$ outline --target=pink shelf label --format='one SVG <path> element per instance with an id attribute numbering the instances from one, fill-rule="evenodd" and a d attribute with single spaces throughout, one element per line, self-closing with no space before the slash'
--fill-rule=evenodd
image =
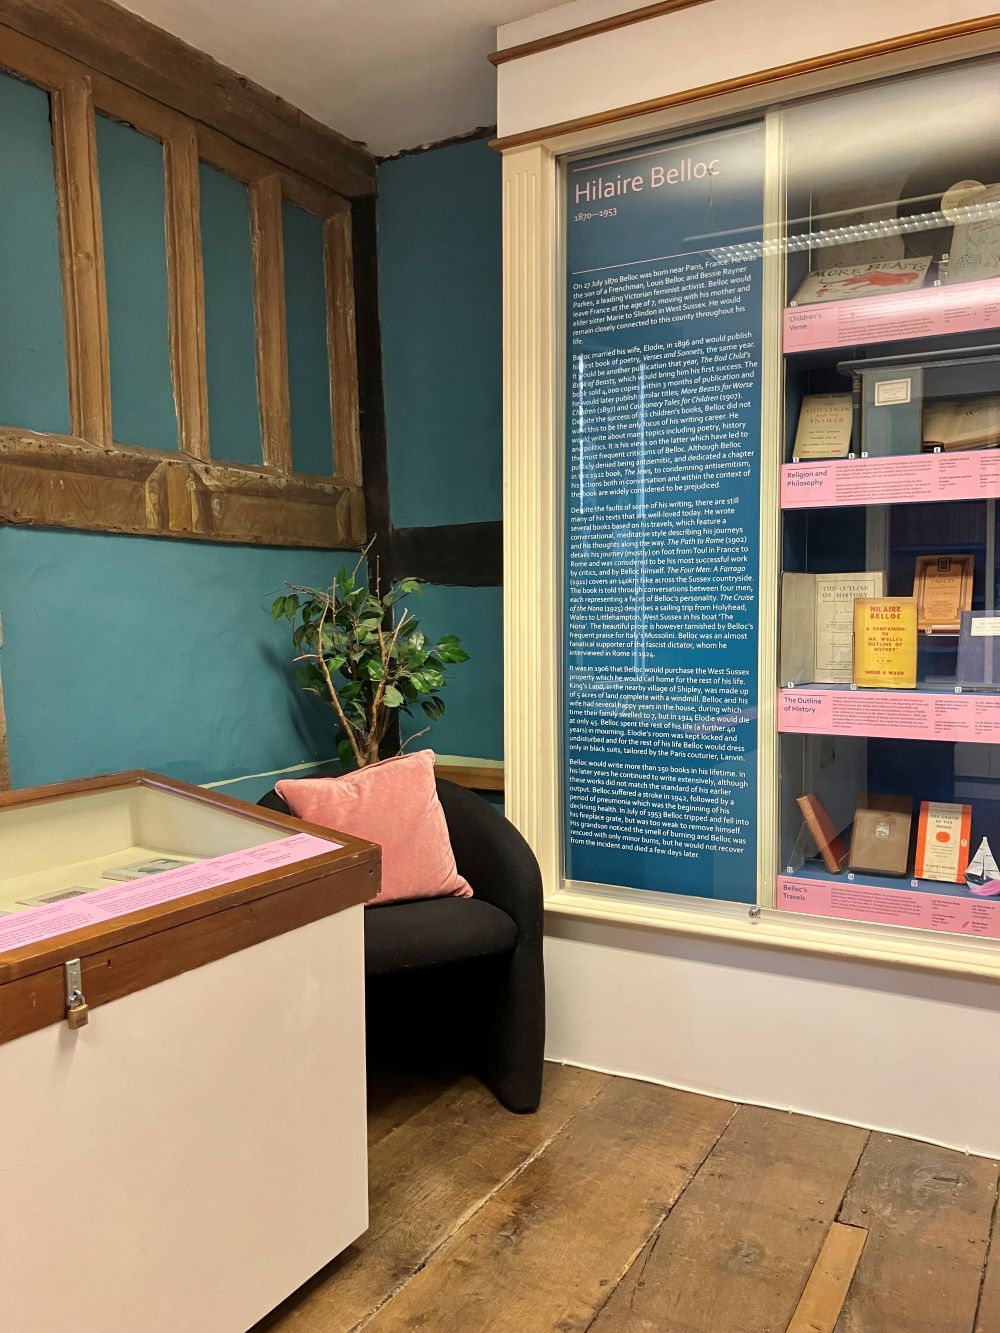
<path id="1" fill-rule="evenodd" d="M 1000 695 L 948 694 L 939 695 L 904 691 L 811 689 L 780 689 L 778 704 L 778 730 L 784 732 L 795 733 L 991 743 L 1000 742 Z"/>
<path id="2" fill-rule="evenodd" d="M 295 834 L 290 837 L 202 861 L 157 874 L 91 891 L 85 895 L 15 913 L 0 920 L 0 951 L 13 949 L 103 922 L 133 912 L 228 883 L 248 878 L 267 870 L 309 859 L 337 849 L 342 843 L 308 834 Z"/>
<path id="3" fill-rule="evenodd" d="M 785 310 L 783 347 L 785 353 L 993 328 L 1000 325 L 1000 278 L 886 295 L 792 307 Z"/>
<path id="4" fill-rule="evenodd" d="M 995 939 L 1000 938 L 1000 901 L 958 898 L 905 889 L 883 889 L 856 881 L 833 883 L 789 876 L 778 876 L 776 884 L 776 906 L 784 910 L 839 919 L 911 927 Z"/>
<path id="5" fill-rule="evenodd" d="M 1000 452 L 988 450 L 872 458 L 847 459 L 783 465 L 781 483 L 781 508 L 786 509 L 975 499 L 1000 497 Z"/>

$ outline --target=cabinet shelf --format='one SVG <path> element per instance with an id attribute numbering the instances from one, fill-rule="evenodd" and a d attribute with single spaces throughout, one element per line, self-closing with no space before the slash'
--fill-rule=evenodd
<path id="1" fill-rule="evenodd" d="M 855 690 L 845 686 L 822 685 L 779 689 L 778 730 L 782 733 L 961 742 L 1000 743 L 1000 694 L 959 693 L 938 687 L 903 691 L 885 690 Z"/>
<path id="2" fill-rule="evenodd" d="M 986 449 L 870 458 L 843 459 L 783 465 L 781 479 L 781 508 L 787 510 L 865 506 L 871 504 L 895 504 L 1000 498 L 1000 450 Z"/>
<path id="3" fill-rule="evenodd" d="M 844 920 L 863 921 L 996 939 L 1000 938 L 1000 899 L 974 897 L 963 885 L 865 875 L 849 880 L 847 871 L 835 876 L 818 867 L 806 864 L 793 873 L 777 876 L 775 906 L 783 910 Z"/>
<path id="4" fill-rule="evenodd" d="M 974 331 L 1000 327 L 1000 279 L 993 279 L 913 290 L 893 295 L 883 295 L 789 307 L 784 312 L 783 351 L 792 353 L 863 344 L 872 344 Z"/>

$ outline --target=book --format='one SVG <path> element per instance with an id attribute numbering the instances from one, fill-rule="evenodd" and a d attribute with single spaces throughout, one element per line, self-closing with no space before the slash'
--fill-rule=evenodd
<path id="1" fill-rule="evenodd" d="M 805 683 L 850 684 L 852 680 L 853 606 L 858 597 L 877 598 L 884 594 L 884 574 L 879 571 L 858 571 L 836 574 L 786 573 L 782 575 L 779 662 L 780 683 L 786 687 Z"/>
<path id="2" fill-rule="evenodd" d="M 797 798 L 797 803 L 801 811 L 806 825 L 816 844 L 827 870 L 832 873 L 840 873 L 844 868 L 847 858 L 847 852 L 840 837 L 837 833 L 827 812 L 817 796 L 810 793 Z"/>
<path id="3" fill-rule="evenodd" d="M 909 259 L 888 259 L 872 263 L 834 267 L 809 273 L 796 292 L 792 304 L 799 305 L 893 293 L 919 288 L 925 283 L 932 256 Z"/>
<path id="4" fill-rule="evenodd" d="M 959 633 L 963 613 L 971 610 L 975 558 L 971 555 L 945 556 L 924 555 L 916 559 L 913 589 L 913 596 L 917 604 L 917 627 L 919 631 L 946 633 Z"/>
<path id="5" fill-rule="evenodd" d="M 858 599 L 854 604 L 853 647 L 853 684 L 869 688 L 914 688 L 916 684 L 917 646 L 917 604 L 914 598 L 891 598 L 879 597 Z"/>
<path id="6" fill-rule="evenodd" d="M 969 846 L 971 823 L 971 806 L 967 804 L 923 801 L 920 806 L 914 874 L 919 879 L 950 883 L 963 883 L 969 859 Z"/>
<path id="7" fill-rule="evenodd" d="M 986 185 L 977 181 L 963 180 L 950 187 L 941 198 L 941 210 L 954 224 L 944 282 L 948 284 L 975 281 L 1000 276 L 1000 184 Z"/>
<path id="8" fill-rule="evenodd" d="M 905 876 L 908 868 L 912 817 L 912 801 L 907 797 L 886 797 L 870 801 L 856 810 L 851 837 L 849 865 L 852 870 L 895 876 Z"/>
<path id="9" fill-rule="evenodd" d="M 51 891 L 47 893 L 35 896 L 22 898 L 17 900 L 19 904 L 29 906 L 42 905 L 62 901 L 73 897 L 83 895 L 89 891 L 83 886 L 73 886 L 67 888 Z"/>
<path id="10" fill-rule="evenodd" d="M 862 454 L 872 457 L 882 457 L 919 454 L 922 448 L 922 406 L 923 372 L 920 367 L 900 368 L 882 368 L 857 372 L 862 380 Z"/>
<path id="11" fill-rule="evenodd" d="M 994 689 L 1000 688 L 1000 615 L 985 611 L 971 611 L 962 613 L 957 660 L 956 684 L 965 688 L 977 688 Z"/>
<path id="12" fill-rule="evenodd" d="M 945 400 L 926 405 L 923 412 L 922 441 L 924 449 L 939 448 L 944 451 L 961 450 L 993 447 L 1000 443 L 1000 395 L 988 395 L 983 397 L 965 401 Z"/>
<path id="13" fill-rule="evenodd" d="M 190 860 L 163 856 L 151 858 L 124 866 L 114 867 L 102 871 L 102 878 L 118 881 L 127 881 L 172 870 L 190 864 Z"/>
<path id="14" fill-rule="evenodd" d="M 828 393 L 824 394 L 807 394 L 802 400 L 792 452 L 793 459 L 797 461 L 845 458 L 850 451 L 853 424 L 852 395 L 848 393 Z"/>

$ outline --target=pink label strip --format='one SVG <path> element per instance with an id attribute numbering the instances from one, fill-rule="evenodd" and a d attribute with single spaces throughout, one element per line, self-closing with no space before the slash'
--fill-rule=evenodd
<path id="1" fill-rule="evenodd" d="M 863 458 L 783 465 L 781 480 L 781 505 L 783 509 L 844 506 L 946 500 L 963 500 L 1000 497 L 1000 451 L 967 451 L 958 453 L 923 454 L 885 458 Z"/>
<path id="2" fill-rule="evenodd" d="M 207 889 L 249 878 L 264 871 L 306 860 L 339 848 L 343 844 L 308 834 L 297 834 L 278 841 L 262 844 L 139 879 L 92 891 L 86 895 L 32 908 L 0 920 L 0 951 L 13 949 L 89 926 Z"/>
<path id="3" fill-rule="evenodd" d="M 992 328 L 1000 325 L 1000 278 L 917 290 L 898 294 L 829 302 L 785 309 L 783 351 L 793 352 Z"/>
<path id="4" fill-rule="evenodd" d="M 884 889 L 858 882 L 833 883 L 780 875 L 776 884 L 776 906 L 784 910 L 839 919 L 909 927 L 996 939 L 1000 938 L 1000 902 L 956 898 L 903 889 L 895 890 Z"/>
<path id="5" fill-rule="evenodd" d="M 886 690 L 826 690 L 780 689 L 778 703 L 778 730 L 789 733 L 994 743 L 1000 741 L 1000 695 L 953 694 L 937 695 Z"/>

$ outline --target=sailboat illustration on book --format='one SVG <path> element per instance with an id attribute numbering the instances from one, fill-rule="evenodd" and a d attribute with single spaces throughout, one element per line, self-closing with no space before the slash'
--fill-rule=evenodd
<path id="1" fill-rule="evenodd" d="M 967 887 L 978 896 L 994 896 L 1000 893 L 1000 869 L 994 857 L 986 837 L 983 838 L 978 849 L 967 868 L 965 879 Z"/>

